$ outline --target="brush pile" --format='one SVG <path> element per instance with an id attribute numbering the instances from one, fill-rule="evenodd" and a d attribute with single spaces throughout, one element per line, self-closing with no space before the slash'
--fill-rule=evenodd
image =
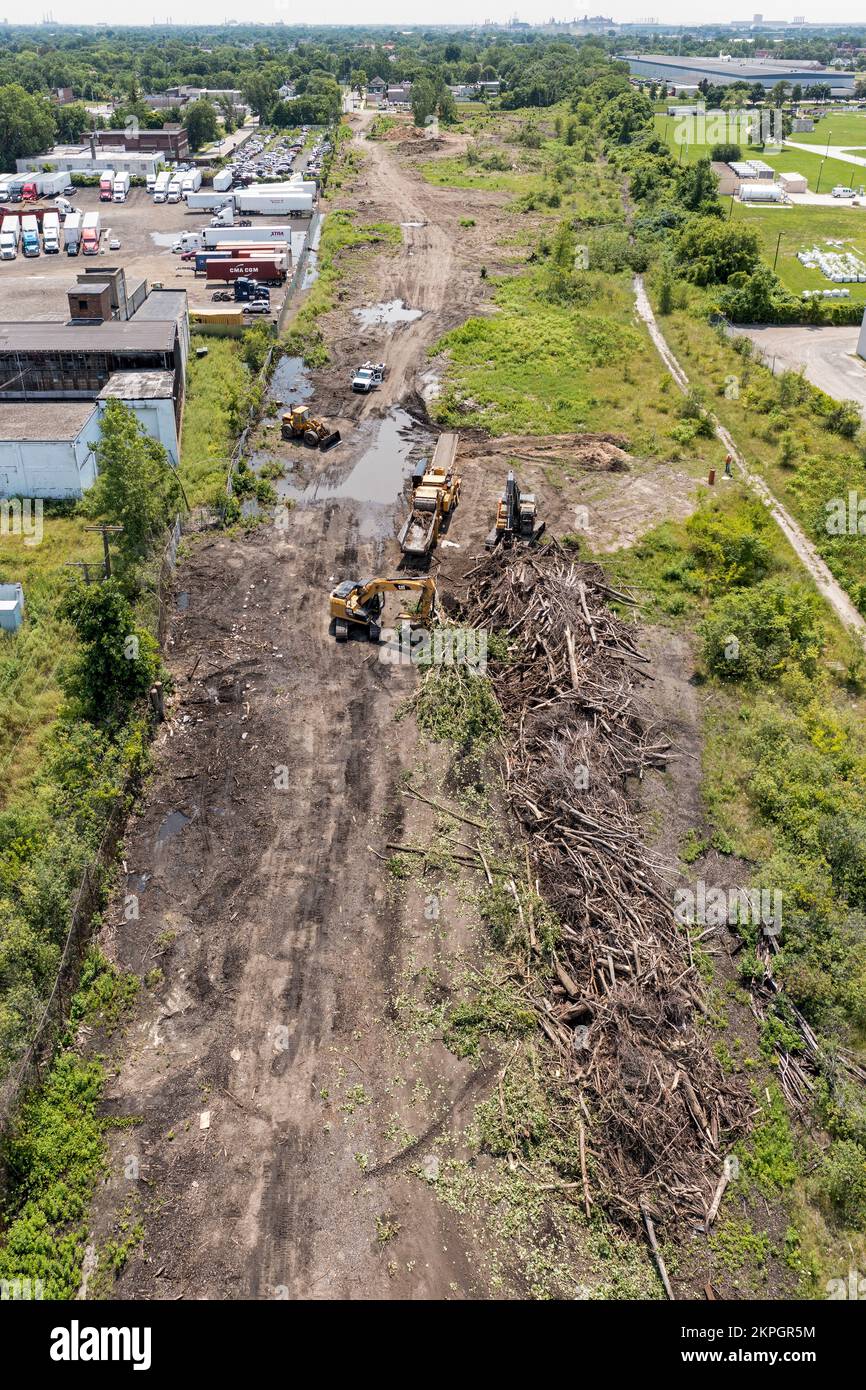
<path id="1" fill-rule="evenodd" d="M 630 1225 L 710 1223 L 730 1144 L 743 1129 L 751 1104 L 739 1081 L 724 1076 L 700 1020 L 707 1007 L 686 931 L 673 916 L 673 888 L 644 845 L 641 828 L 626 799 L 626 780 L 665 766 L 671 747 L 639 703 L 636 670 L 643 659 L 633 643 L 633 627 L 613 615 L 609 601 L 628 599 L 609 588 L 600 566 L 578 562 L 555 543 L 538 550 L 496 551 L 467 575 L 466 617 L 477 628 L 508 635 L 510 661 L 491 664 L 490 674 L 510 731 L 506 738 L 505 771 L 510 804 L 530 840 L 536 887 L 561 918 L 562 930 L 546 995 L 531 1000 L 579 1107 L 586 1207 L 596 1200 L 614 1217 Z"/>

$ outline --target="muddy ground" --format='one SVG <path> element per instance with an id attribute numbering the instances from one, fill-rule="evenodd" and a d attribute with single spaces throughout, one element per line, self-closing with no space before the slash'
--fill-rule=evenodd
<path id="1" fill-rule="evenodd" d="M 472 1211 L 436 1195 L 441 1154 L 460 1157 L 475 1103 L 489 1092 L 501 1063 L 457 1059 L 428 1021 L 481 952 L 469 893 L 447 892 L 432 926 L 425 884 L 396 884 L 384 861 L 394 843 L 428 843 L 437 833 L 436 812 L 407 792 L 407 781 L 454 797 L 443 751 L 420 742 L 411 715 L 396 718 L 415 685 L 414 671 L 383 662 L 381 651 L 358 641 L 338 648 L 328 632 L 327 595 L 335 581 L 394 570 L 406 474 L 436 443 L 421 399 L 430 347 L 441 333 L 487 303 L 478 265 L 491 265 L 511 223 L 503 200 L 428 186 L 407 168 L 396 143 L 359 141 L 364 167 L 346 203 L 405 225 L 397 253 L 368 257 L 324 325 L 333 363 L 308 377 L 291 361 L 281 367 L 271 396 L 278 405 L 303 394 L 344 433 L 340 447 L 326 456 L 280 443 L 273 420 L 262 424 L 253 457 L 292 463 L 278 490 L 294 507 L 238 538 L 207 532 L 188 540 L 166 655 L 177 685 L 156 743 L 154 776 L 128 832 L 123 885 L 102 940 L 112 958 L 148 982 L 123 1037 L 106 1109 L 135 1123 L 113 1131 L 108 1179 L 93 1204 L 92 1241 L 97 1250 L 127 1221 L 141 1220 L 144 1236 L 113 1286 L 115 1298 L 472 1298 L 527 1295 L 532 1291 L 516 1254 L 499 1248 Z M 685 480 L 655 478 L 613 438 L 491 441 L 468 435 L 461 443 L 462 500 L 433 566 L 446 593 L 480 552 L 509 459 L 538 495 L 540 513 L 556 533 L 574 530 L 573 509 L 587 496 L 601 496 L 594 546 L 626 542 L 675 507 L 694 505 Z M 657 636 L 654 655 L 669 670 L 657 696 L 661 715 L 678 712 L 678 758 L 656 797 L 675 787 L 678 812 L 668 824 L 670 853 L 696 815 L 699 712 L 685 649 L 668 654 Z M 387 359 L 390 370 L 381 392 L 352 398 L 345 379 L 361 355 Z M 362 328 L 352 310 L 397 301 L 422 313 L 394 324 Z M 556 1286 L 583 1298 L 605 1275 L 578 1259 Z M 455 224 L 483 199 L 485 235 L 457 241 Z M 637 1249 L 642 1296 L 659 1294 L 649 1258 Z M 702 1265 L 684 1268 L 682 1292 L 700 1290 Z M 419 991 L 432 1012 L 418 1013 Z"/>

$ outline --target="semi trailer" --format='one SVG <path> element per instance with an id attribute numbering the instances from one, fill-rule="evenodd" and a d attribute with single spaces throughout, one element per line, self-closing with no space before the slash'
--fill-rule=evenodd
<path id="1" fill-rule="evenodd" d="M 82 231 L 82 214 L 76 210 L 67 215 L 63 224 L 63 239 L 64 247 L 68 255 L 79 255 Z"/>
<path id="2" fill-rule="evenodd" d="M 85 214 L 83 219 L 81 237 L 81 250 L 84 255 L 94 255 L 99 251 L 100 239 L 100 215 L 98 211 L 92 211 Z"/>

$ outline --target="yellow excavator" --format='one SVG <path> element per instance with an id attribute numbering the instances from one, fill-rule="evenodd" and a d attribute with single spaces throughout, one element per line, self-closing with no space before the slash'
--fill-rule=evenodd
<path id="1" fill-rule="evenodd" d="M 308 445 L 326 450 L 340 442 L 341 434 L 339 430 L 330 430 L 325 422 L 313 416 L 308 406 L 292 404 L 282 416 L 281 423 L 281 436 L 284 440 L 301 439 Z"/>
<path id="2" fill-rule="evenodd" d="M 365 582 L 348 580 L 339 584 L 330 594 L 330 616 L 334 623 L 334 636 L 339 643 L 348 640 L 351 629 L 366 630 L 370 641 L 378 642 L 381 634 L 380 619 L 387 592 L 415 592 L 421 596 L 415 613 L 400 613 L 396 621 L 409 621 L 413 626 L 429 624 L 435 612 L 436 587 L 434 578 L 428 576 L 422 579 L 374 578 Z"/>

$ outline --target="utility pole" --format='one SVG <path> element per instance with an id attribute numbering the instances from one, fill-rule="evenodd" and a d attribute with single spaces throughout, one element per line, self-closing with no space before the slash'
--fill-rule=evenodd
<path id="1" fill-rule="evenodd" d="M 89 586 L 91 582 L 90 573 L 91 566 L 95 562 L 65 562 L 64 567 L 78 568 L 84 572 L 84 576 L 85 584 Z"/>
<path id="2" fill-rule="evenodd" d="M 109 543 L 109 536 L 121 533 L 124 528 L 119 524 L 115 525 L 101 524 L 100 525 L 86 526 L 85 530 L 91 532 L 101 532 L 103 541 L 104 557 L 103 572 L 106 579 L 111 578 L 111 561 Z"/>
<path id="3" fill-rule="evenodd" d="M 783 233 L 780 231 L 777 238 L 777 242 L 772 269 L 775 273 L 779 252 L 779 248 Z"/>

